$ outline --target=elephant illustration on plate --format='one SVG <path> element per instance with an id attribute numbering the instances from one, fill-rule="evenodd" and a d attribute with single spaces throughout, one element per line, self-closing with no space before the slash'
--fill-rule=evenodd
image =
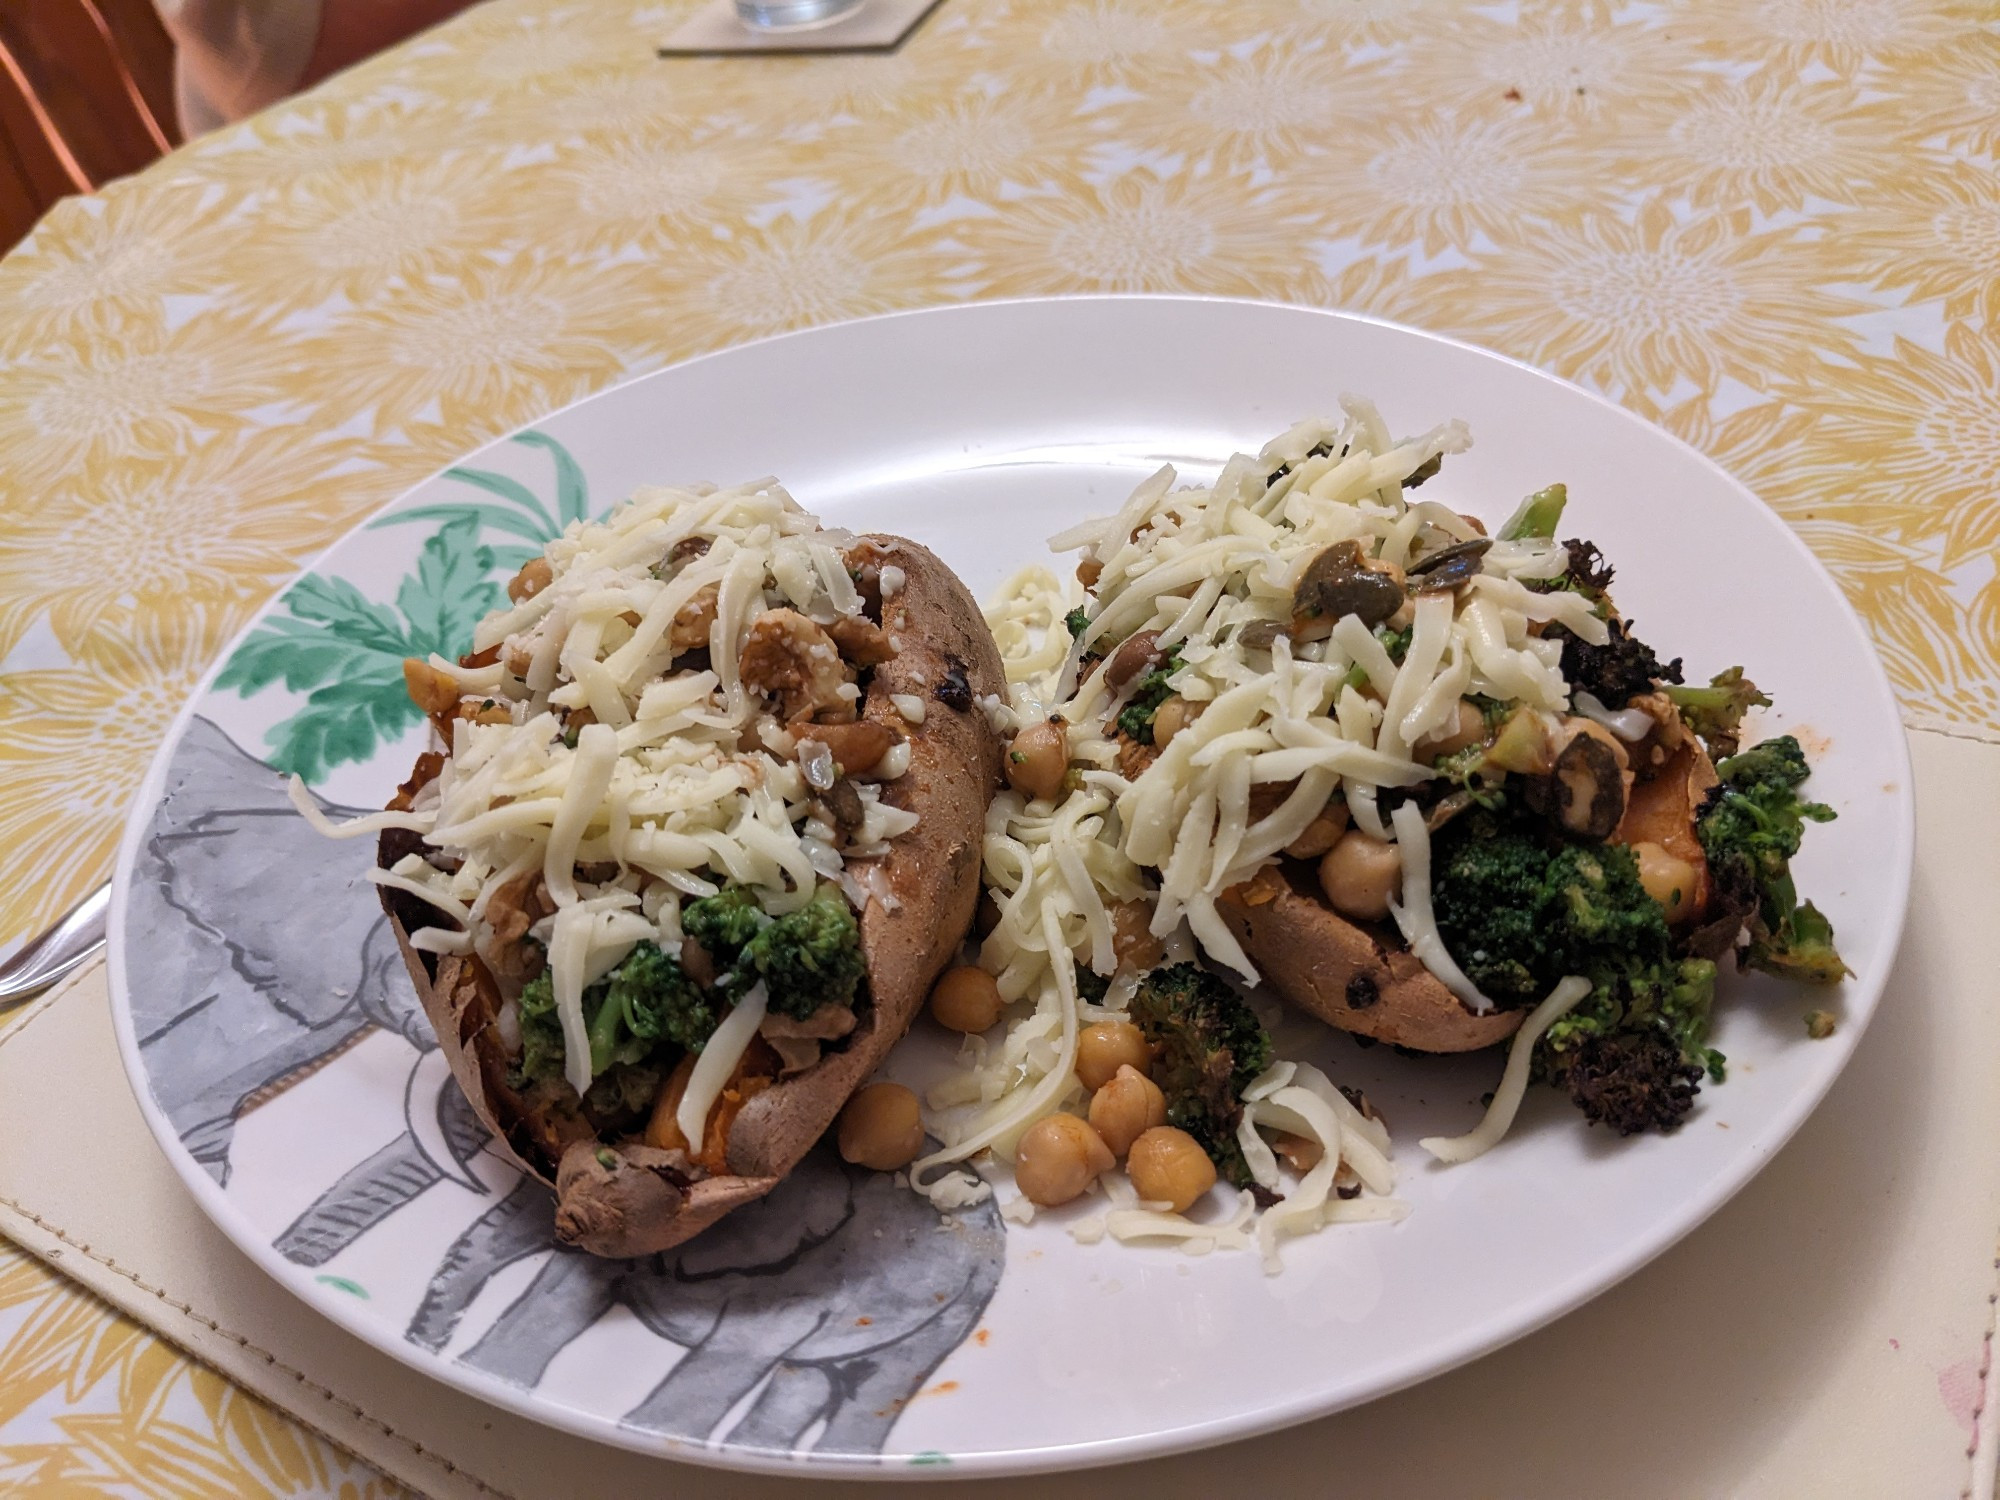
<path id="1" fill-rule="evenodd" d="M 624 1423 L 663 1435 L 779 1450 L 879 1452 L 905 1403 L 979 1321 L 1001 1277 L 1006 1233 L 991 1200 L 946 1217 L 887 1176 L 850 1167 L 822 1146 L 773 1192 L 673 1252 L 629 1262 L 605 1261 L 554 1245 L 552 1195 L 524 1175 L 463 1230 L 436 1267 L 405 1337 L 442 1353 L 477 1295 L 506 1266 L 543 1256 L 529 1287 L 456 1357 L 466 1365 L 528 1388 L 538 1384 L 553 1358 L 619 1305 L 653 1334 L 685 1351 Z M 431 1188 L 448 1180 L 492 1198 L 472 1164 L 488 1137 L 451 1079 L 367 880 L 373 840 L 326 841 L 297 814 L 277 773 L 197 716 L 178 746 L 129 890 L 130 1005 L 151 1092 L 192 1156 L 225 1186 L 236 1123 L 246 1111 L 377 1031 L 401 1038 L 412 1050 L 402 1134 L 330 1183 L 272 1243 L 295 1264 L 321 1266 Z M 321 803 L 332 818 L 365 811 Z"/>

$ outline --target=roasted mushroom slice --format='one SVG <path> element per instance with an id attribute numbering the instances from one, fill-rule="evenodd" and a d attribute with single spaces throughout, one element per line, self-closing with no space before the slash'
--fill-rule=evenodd
<path id="1" fill-rule="evenodd" d="M 1297 640 L 1323 639 L 1330 634 L 1338 620 L 1351 613 L 1370 628 L 1388 619 L 1405 601 L 1404 589 L 1393 575 L 1366 566 L 1359 542 L 1347 541 L 1322 549 L 1306 566 L 1294 590 L 1290 634 Z"/>

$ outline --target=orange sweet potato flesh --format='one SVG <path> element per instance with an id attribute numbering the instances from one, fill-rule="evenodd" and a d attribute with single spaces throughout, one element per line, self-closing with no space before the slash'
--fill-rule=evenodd
<path id="1" fill-rule="evenodd" d="M 725 1133 L 726 1170 L 716 1173 L 682 1149 L 598 1140 L 580 1115 L 531 1115 L 506 1081 L 507 1057 L 495 1021 L 501 1002 L 497 984 L 477 956 L 428 955 L 410 948 L 396 893 L 384 890 L 384 902 L 414 983 L 458 1083 L 484 1123 L 523 1168 L 557 1191 L 557 1234 L 564 1241 L 595 1254 L 626 1258 L 681 1244 L 728 1212 L 769 1192 L 826 1131 L 854 1090 L 874 1072 L 920 1010 L 936 977 L 955 955 L 975 915 L 986 807 L 1000 783 L 1002 746 L 978 699 L 1006 693 L 998 652 L 974 599 L 950 569 L 929 550 L 899 537 L 861 537 L 875 562 L 902 569 L 904 584 L 883 601 L 883 627 L 901 646 L 894 657 L 874 668 L 861 716 L 884 723 L 911 744 L 908 772 L 881 787 L 884 802 L 916 812 L 920 820 L 880 862 L 882 883 L 894 905 L 872 896 L 858 920 L 870 999 L 854 1032 L 810 1069 L 775 1081 L 738 1080 L 736 1109 Z M 928 705 L 922 724 L 908 727 L 891 699 L 899 694 L 917 695 Z M 716 1165 L 713 1143 L 704 1142 L 703 1158 Z"/>

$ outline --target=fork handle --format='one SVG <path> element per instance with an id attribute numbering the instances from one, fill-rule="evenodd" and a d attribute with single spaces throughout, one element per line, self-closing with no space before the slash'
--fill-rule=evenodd
<path id="1" fill-rule="evenodd" d="M 106 941 L 110 887 L 108 883 L 97 888 L 57 922 L 0 965 L 0 1008 L 25 999 L 52 985 L 96 953 Z"/>

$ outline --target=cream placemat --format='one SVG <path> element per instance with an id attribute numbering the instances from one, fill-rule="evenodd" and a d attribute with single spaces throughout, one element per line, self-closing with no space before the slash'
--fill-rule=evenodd
<path id="1" fill-rule="evenodd" d="M 1970 1496 L 1991 1494 L 1991 1452 L 1980 1489 L 1974 1454 L 1982 1405 L 1993 1430 L 1991 1353 L 2000 1201 L 2000 1014 L 1989 956 L 2000 887 L 2000 749 L 1921 732 L 1913 737 L 1920 809 L 1919 862 L 1908 936 L 1880 1016 L 1826 1105 L 1751 1188 L 1677 1249 L 1580 1312 L 1470 1367 L 1356 1411 L 1235 1447 L 1118 1470 L 1115 1491 L 1188 1498 L 1246 1490 L 1266 1495 L 1619 1497 Z M 101 967 L 45 1001 L 0 1041 L 0 1229 L 225 1374 L 407 1484 L 440 1497 L 635 1494 L 760 1497 L 805 1494 L 803 1482 L 707 1473 L 586 1443 L 508 1416 L 434 1383 L 327 1324 L 256 1270 L 204 1219 L 148 1136 L 118 1065 Z M 1098 1500 L 1108 1477 L 1081 1474 L 981 1486 L 981 1493 Z"/>

